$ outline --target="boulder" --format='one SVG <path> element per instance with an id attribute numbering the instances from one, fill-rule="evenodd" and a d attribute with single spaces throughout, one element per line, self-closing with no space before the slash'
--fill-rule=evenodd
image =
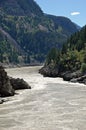
<path id="1" fill-rule="evenodd" d="M 2 103 L 9 101 L 6 99 L 2 99 L 1 97 L 0 102 L 0 104 L 4 104 Z"/>
<path id="2" fill-rule="evenodd" d="M 13 87 L 14 90 L 25 89 L 31 89 L 31 88 L 27 83 L 27 82 L 22 79 L 18 78 L 17 79 L 10 77 L 9 80 L 10 78 L 10 82 Z"/>
<path id="3" fill-rule="evenodd" d="M 13 88 L 7 75 L 7 74 L 2 66 L 0 66 L 0 96 L 2 97 L 9 96 L 13 96 L 15 93 Z"/>
<path id="4" fill-rule="evenodd" d="M 2 99 L 0 99 L 0 104 L 3 104 L 4 100 Z"/>
<path id="5" fill-rule="evenodd" d="M 77 79 L 78 78 L 74 78 L 70 80 L 71 82 L 76 83 L 78 82 Z"/>
<path id="6" fill-rule="evenodd" d="M 64 75 L 63 73 L 61 77 L 65 80 L 68 81 L 72 81 L 72 78 L 75 83 L 77 81 L 74 79 L 81 77 L 82 75 L 83 74 L 79 71 L 73 72 L 67 71 L 69 72 L 65 72 Z"/>
<path id="7" fill-rule="evenodd" d="M 77 82 L 86 84 L 86 74 L 81 76 L 80 77 L 71 79 L 70 81 L 76 83 Z"/>
<path id="8" fill-rule="evenodd" d="M 45 66 L 43 67 L 39 70 L 39 74 L 40 72 L 43 76 L 48 77 L 58 77 L 58 69 L 57 68 L 53 68 L 50 66 Z"/>
<path id="9" fill-rule="evenodd" d="M 6 73 L 4 69 L 1 65 L 0 68 L 0 97 L 14 96 L 13 95 L 15 94 L 15 90 L 22 89 L 31 89 L 31 87 L 26 83 L 27 82 L 22 79 L 16 78 L 18 79 L 8 77 L 7 75 L 7 71 Z M 4 103 L 3 102 L 3 100 L 0 100 L 0 104 Z"/>
<path id="10" fill-rule="evenodd" d="M 83 81 L 83 82 L 86 86 L 86 77 Z"/>
<path id="11" fill-rule="evenodd" d="M 86 75 L 84 75 L 78 78 L 77 77 L 77 81 L 80 83 L 82 83 L 86 84 Z"/>

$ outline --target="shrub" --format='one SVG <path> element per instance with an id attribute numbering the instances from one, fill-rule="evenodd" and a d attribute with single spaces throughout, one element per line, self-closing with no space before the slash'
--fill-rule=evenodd
<path id="1" fill-rule="evenodd" d="M 81 71 L 82 73 L 86 73 L 86 63 L 82 63 L 81 67 Z"/>

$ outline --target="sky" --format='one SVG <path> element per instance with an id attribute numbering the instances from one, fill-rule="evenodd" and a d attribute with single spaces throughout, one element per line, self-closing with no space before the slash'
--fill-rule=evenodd
<path id="1" fill-rule="evenodd" d="M 75 23 L 82 27 L 82 26 L 86 25 L 86 0 L 35 0 L 36 2 L 41 8 L 44 13 L 53 15 L 58 16 L 63 16 L 67 17 L 73 21 Z"/>

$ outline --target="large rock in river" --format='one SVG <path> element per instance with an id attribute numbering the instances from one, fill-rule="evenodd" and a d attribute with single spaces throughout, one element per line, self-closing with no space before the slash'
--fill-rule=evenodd
<path id="1" fill-rule="evenodd" d="M 14 90 L 7 75 L 7 71 L 6 73 L 4 69 L 1 65 L 0 67 L 0 96 L 2 97 L 9 96 L 13 96 L 14 94 Z"/>
<path id="2" fill-rule="evenodd" d="M 61 75 L 61 76 L 64 80 L 69 81 L 75 78 L 78 78 L 82 76 L 82 73 L 80 71 L 72 72 L 68 71 L 62 74 Z"/>
<path id="3" fill-rule="evenodd" d="M 0 67 L 0 97 L 14 96 L 13 95 L 15 94 L 15 90 L 22 89 L 31 89 L 31 88 L 27 83 L 27 82 L 22 79 L 16 78 L 18 79 L 12 78 L 11 79 L 8 75 L 7 77 L 7 71 L 6 73 L 4 69 L 1 65 Z M 2 100 L 0 100 L 0 103 L 2 103 Z"/>
<path id="4" fill-rule="evenodd" d="M 18 78 L 17 79 L 10 77 L 10 82 L 13 87 L 13 89 L 17 90 L 20 89 L 30 89 L 32 88 L 28 85 L 29 84 L 22 79 Z"/>
<path id="5" fill-rule="evenodd" d="M 43 76 L 48 77 L 58 77 L 58 68 L 55 68 L 51 66 L 45 66 L 43 67 L 39 70 L 39 74 L 40 72 Z"/>
<path id="6" fill-rule="evenodd" d="M 71 82 L 75 82 L 84 83 L 86 86 L 86 74 L 81 76 L 80 77 L 71 79 Z"/>

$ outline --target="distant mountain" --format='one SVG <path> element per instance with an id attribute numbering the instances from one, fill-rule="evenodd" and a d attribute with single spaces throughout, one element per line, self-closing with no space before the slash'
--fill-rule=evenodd
<path id="1" fill-rule="evenodd" d="M 65 34 L 67 36 L 69 36 L 75 32 L 76 32 L 76 29 L 80 29 L 80 27 L 76 24 L 74 23 L 69 19 L 65 17 L 59 16 L 47 15 L 47 17 L 53 20 L 55 28 L 58 28 L 58 32 Z"/>
<path id="2" fill-rule="evenodd" d="M 0 42 L 1 44 L 4 39 L 3 36 L 6 37 L 7 41 L 10 41 L 5 43 L 8 44 L 10 43 L 10 45 L 15 47 L 15 51 L 17 55 L 16 57 L 18 62 L 26 62 L 26 63 L 35 61 L 43 62 L 49 50 L 53 47 L 61 48 L 63 43 L 65 42 L 70 35 L 77 31 L 78 31 L 77 25 L 67 18 L 63 17 L 58 17 L 50 15 L 44 14 L 40 7 L 39 7 L 35 1 L 31 0 L 0 0 L 0 30 L 1 34 L 3 34 L 2 38 L 3 40 L 0 40 Z M 8 52 L 6 52 L 5 51 L 6 55 L 4 55 L 4 51 L 2 46 L 3 53 L 2 54 L 2 61 L 8 58 L 8 62 L 10 62 L 9 58 L 8 57 Z M 14 49 L 10 50 L 13 51 L 13 50 Z"/>

